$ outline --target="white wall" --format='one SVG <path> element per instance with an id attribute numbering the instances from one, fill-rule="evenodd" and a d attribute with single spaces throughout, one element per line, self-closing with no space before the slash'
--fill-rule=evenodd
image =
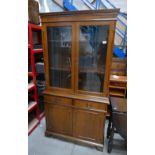
<path id="1" fill-rule="evenodd" d="M 38 1 L 39 5 L 39 11 L 40 13 L 47 12 L 60 12 L 64 10 L 56 4 L 51 0 L 35 0 Z"/>
<path id="2" fill-rule="evenodd" d="M 43 12 L 60 12 L 64 10 L 60 7 L 54 2 L 52 1 L 54 0 L 35 0 L 39 2 L 39 9 L 40 13 Z M 109 0 L 114 6 L 121 9 L 121 12 L 127 12 L 127 0 Z M 84 9 L 86 10 L 88 9 L 81 0 L 73 0 L 73 3 L 75 3 L 76 7 L 82 10 Z M 109 8 L 111 8 L 106 2 L 105 0 L 102 0 L 105 5 Z"/>

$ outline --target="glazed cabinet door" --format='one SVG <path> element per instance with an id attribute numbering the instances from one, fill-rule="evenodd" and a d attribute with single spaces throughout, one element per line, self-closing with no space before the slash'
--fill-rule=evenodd
<path id="1" fill-rule="evenodd" d="M 80 138 L 81 139 L 98 143 L 103 144 L 103 140 L 104 132 L 103 134 L 104 124 L 104 117 L 105 117 L 104 113 L 100 113 L 93 111 L 77 109 L 75 109 L 73 113 L 73 133 L 74 137 Z"/>
<path id="2" fill-rule="evenodd" d="M 108 89 L 106 85 L 108 77 L 107 75 L 108 67 L 109 66 L 107 62 L 110 57 L 109 53 L 113 53 L 108 51 L 112 50 L 110 49 L 111 43 L 108 42 L 110 42 L 112 38 L 110 35 L 110 23 L 106 22 L 81 22 L 77 24 L 77 39 L 78 37 L 77 46 L 76 50 L 77 48 L 76 56 L 77 60 L 76 73 L 77 73 L 76 78 L 76 90 L 80 93 L 86 93 L 97 94 L 102 95 L 106 88 L 107 89 Z"/>
<path id="3" fill-rule="evenodd" d="M 73 34 L 74 25 L 70 23 L 69 24 L 63 23 L 59 23 L 55 24 L 51 24 L 44 26 L 45 32 L 46 32 L 45 39 L 45 47 L 46 51 L 44 55 L 45 59 L 46 84 L 48 89 L 52 88 L 56 90 L 66 91 L 70 91 L 73 90 L 74 84 L 74 70 L 73 72 L 74 66 L 74 46 L 74 32 Z"/>
<path id="4" fill-rule="evenodd" d="M 51 131 L 57 133 L 69 135 L 72 135 L 72 110 L 71 108 L 66 106 L 58 105 L 47 103 L 45 105 L 46 119 L 46 123 L 47 131 Z"/>

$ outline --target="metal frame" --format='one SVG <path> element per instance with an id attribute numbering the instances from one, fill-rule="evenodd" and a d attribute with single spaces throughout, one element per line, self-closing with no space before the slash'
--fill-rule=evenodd
<path id="1" fill-rule="evenodd" d="M 28 90 L 29 93 L 30 91 L 34 90 L 34 94 L 33 97 L 36 103 L 35 104 L 35 105 L 29 108 L 28 109 L 28 113 L 29 113 L 35 110 L 36 112 L 36 118 L 37 120 L 32 128 L 28 131 L 28 134 L 29 136 L 38 125 L 40 122 L 40 120 L 43 116 L 44 114 L 41 115 L 41 118 L 40 117 L 39 111 L 38 100 L 37 88 L 36 83 L 36 78 L 35 61 L 35 53 L 38 53 L 43 52 L 43 49 L 37 49 L 35 50 L 33 46 L 33 36 L 32 32 L 33 30 L 37 31 L 41 31 L 42 29 L 42 27 L 34 24 L 28 23 L 28 48 L 30 51 L 30 58 L 32 71 L 30 72 L 28 72 L 28 76 L 33 78 L 33 87 L 29 89 Z M 38 38 L 41 43 L 41 38 L 38 34 Z"/>

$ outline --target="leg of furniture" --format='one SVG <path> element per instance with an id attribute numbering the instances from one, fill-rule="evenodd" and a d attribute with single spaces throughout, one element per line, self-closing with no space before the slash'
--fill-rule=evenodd
<path id="1" fill-rule="evenodd" d="M 45 131 L 45 136 L 47 137 L 51 137 L 51 133 L 50 135 L 49 133 Z"/>
<path id="2" fill-rule="evenodd" d="M 114 132 L 114 126 L 112 124 L 112 127 L 110 131 L 110 135 L 108 143 L 108 153 L 111 153 L 113 144 L 113 140 Z"/>
<path id="3" fill-rule="evenodd" d="M 98 146 L 95 148 L 99 151 L 103 152 L 103 147 Z"/>
<path id="4" fill-rule="evenodd" d="M 112 126 L 110 130 L 110 134 L 108 133 L 110 135 L 106 135 L 109 136 L 108 147 L 108 152 L 109 154 L 112 150 L 113 144 L 113 139 L 114 133 L 118 133 L 125 139 L 127 139 L 127 102 L 126 102 L 127 100 L 123 98 L 114 97 L 110 97 L 110 101 L 112 109 L 111 118 L 111 124 L 112 122 L 111 126 Z"/>
<path id="5" fill-rule="evenodd" d="M 109 120 L 107 131 L 107 138 L 111 137 L 110 136 L 111 124 L 111 117 L 108 118 Z"/>

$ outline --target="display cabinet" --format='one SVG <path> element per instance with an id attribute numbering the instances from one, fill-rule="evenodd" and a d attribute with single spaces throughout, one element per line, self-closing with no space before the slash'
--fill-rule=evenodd
<path id="1" fill-rule="evenodd" d="M 119 9 L 113 9 L 109 10 L 89 11 L 58 12 L 60 13 L 40 13 L 43 30 L 42 30 L 44 54 L 45 72 L 45 85 L 46 85 L 44 93 L 45 103 L 46 129 L 45 136 L 51 135 L 73 141 L 87 144 L 95 146 L 99 149 L 103 149 L 104 137 L 104 127 L 107 110 L 107 106 L 109 103 L 108 95 L 109 91 L 108 84 L 109 86 L 109 80 L 113 46 L 115 30 L 116 19 Z"/>

